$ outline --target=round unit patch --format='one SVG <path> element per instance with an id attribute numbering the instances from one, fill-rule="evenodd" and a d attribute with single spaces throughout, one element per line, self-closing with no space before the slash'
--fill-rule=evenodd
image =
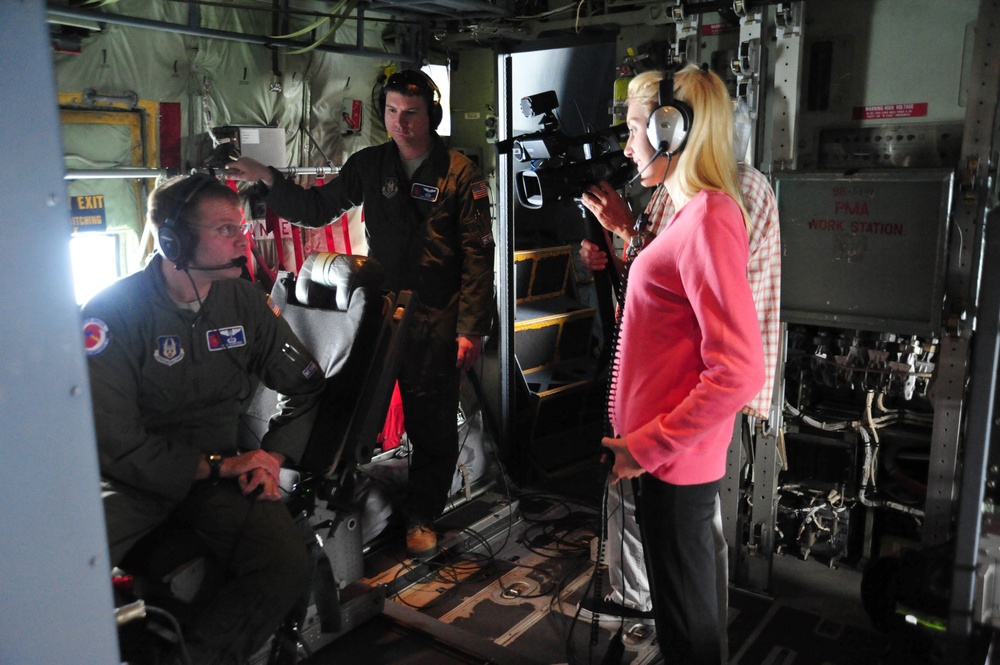
<path id="1" fill-rule="evenodd" d="M 88 318 L 83 323 L 83 330 L 85 346 L 85 351 L 87 355 L 96 355 L 103 351 L 107 346 L 109 342 L 108 326 L 103 320 L 96 318 Z"/>

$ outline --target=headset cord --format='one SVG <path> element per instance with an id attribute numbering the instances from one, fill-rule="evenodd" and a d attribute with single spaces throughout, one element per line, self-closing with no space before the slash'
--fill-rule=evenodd
<path id="1" fill-rule="evenodd" d="M 615 433 L 610 417 L 610 410 L 616 399 L 619 368 L 621 358 L 620 335 L 625 313 L 626 295 L 629 271 L 637 255 L 651 239 L 652 234 L 649 230 L 651 223 L 649 214 L 645 211 L 637 217 L 634 226 L 635 233 L 627 245 L 620 279 L 615 284 L 615 294 L 618 304 L 617 314 L 609 342 L 612 349 L 606 393 L 606 407 L 604 411 L 604 432 L 606 437 L 614 437 Z M 614 463 L 614 458 L 610 451 L 604 450 L 602 454 L 599 475 L 602 488 L 601 518 L 593 584 L 595 608 L 599 608 L 598 603 L 603 603 L 603 588 L 602 571 L 604 556 L 604 546 L 607 535 L 607 518 L 608 478 Z M 623 616 L 620 626 L 610 643 L 602 665 L 611 665 L 621 662 L 624 650 L 622 639 L 624 620 Z M 590 637 L 590 646 L 597 646 L 599 639 L 599 610 L 592 614 Z M 673 155 L 667 154 L 668 164 L 661 182 L 654 197 L 665 184 Z"/>
<path id="2" fill-rule="evenodd" d="M 635 225 L 636 237 L 642 236 L 639 243 L 630 243 L 627 248 L 620 281 L 615 284 L 615 294 L 618 305 L 615 320 L 609 343 L 612 349 L 608 378 L 606 386 L 606 407 L 604 411 L 604 435 L 611 438 L 615 435 L 609 414 L 617 393 L 617 384 L 620 361 L 620 334 L 625 312 L 625 301 L 629 270 L 648 233 L 648 217 L 644 211 L 637 219 Z M 599 608 L 599 604 L 603 602 L 603 588 L 602 569 L 604 565 L 604 547 L 607 536 L 607 519 L 608 477 L 614 462 L 613 454 L 604 449 L 601 459 L 599 480 L 602 488 L 601 517 L 597 549 L 595 559 L 595 569 L 593 589 L 595 608 Z M 599 638 L 599 609 L 592 614 L 590 637 L 591 646 L 597 645 Z M 615 640 L 621 640 L 621 629 L 609 645 L 609 651 L 615 647 Z"/>

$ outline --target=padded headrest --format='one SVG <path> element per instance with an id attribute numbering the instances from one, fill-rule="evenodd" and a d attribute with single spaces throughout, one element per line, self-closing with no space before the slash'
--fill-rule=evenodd
<path id="1" fill-rule="evenodd" d="M 295 297 L 300 305 L 347 311 L 351 297 L 357 288 L 380 289 L 384 275 L 382 268 L 375 260 L 368 257 L 356 255 L 345 255 L 331 252 L 313 254 L 306 258 L 296 280 Z"/>

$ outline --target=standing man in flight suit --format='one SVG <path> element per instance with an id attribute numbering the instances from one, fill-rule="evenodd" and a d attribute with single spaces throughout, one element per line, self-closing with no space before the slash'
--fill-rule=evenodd
<path id="1" fill-rule="evenodd" d="M 358 151 L 345 162 L 338 176 L 321 187 L 304 189 L 283 178 L 278 171 L 245 157 L 228 166 L 226 175 L 240 181 L 259 182 L 266 191 L 265 201 L 281 216 L 303 226 L 320 227 L 328 224 L 350 209 L 363 204 L 370 254 L 385 268 L 387 291 L 415 290 L 420 302 L 406 345 L 399 378 L 406 432 L 413 447 L 408 494 L 403 507 L 407 523 L 406 544 L 410 556 L 427 556 L 437 551 L 437 536 L 432 523 L 444 509 L 458 457 L 457 413 L 460 371 L 470 369 L 481 354 L 483 336 L 489 332 L 493 311 L 493 244 L 488 184 L 467 157 L 447 147 L 435 131 L 442 117 L 440 93 L 433 81 L 419 70 L 404 70 L 389 76 L 380 94 L 381 113 L 392 141 Z"/>
<path id="2" fill-rule="evenodd" d="M 225 570 L 220 589 L 199 612 L 187 637 L 192 663 L 242 664 L 266 641 L 310 584 L 312 565 L 302 538 L 278 490 L 281 464 L 298 460 L 308 440 L 324 383 L 323 372 L 283 319 L 269 308 L 265 294 L 240 277 L 247 245 L 238 196 L 211 176 L 182 176 L 165 182 L 149 195 L 148 216 L 157 231 L 160 252 L 146 268 L 104 289 L 83 307 L 83 329 L 90 376 L 111 565 L 117 566 L 140 539 L 168 520 L 188 526 Z M 241 404 L 251 395 L 253 376 L 283 395 L 258 450 L 239 450 Z"/>

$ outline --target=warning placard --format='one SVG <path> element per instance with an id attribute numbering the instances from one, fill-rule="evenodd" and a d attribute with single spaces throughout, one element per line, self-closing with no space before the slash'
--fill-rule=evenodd
<path id="1" fill-rule="evenodd" d="M 715 36 L 725 34 L 739 33 L 739 26 L 722 23 L 716 23 L 714 24 L 706 24 L 701 27 L 701 34 L 704 36 Z"/>
<path id="2" fill-rule="evenodd" d="M 853 108 L 853 119 L 858 120 L 888 119 L 918 117 L 927 116 L 928 105 L 925 101 L 924 103 L 912 103 L 877 105 L 858 107 Z"/>

